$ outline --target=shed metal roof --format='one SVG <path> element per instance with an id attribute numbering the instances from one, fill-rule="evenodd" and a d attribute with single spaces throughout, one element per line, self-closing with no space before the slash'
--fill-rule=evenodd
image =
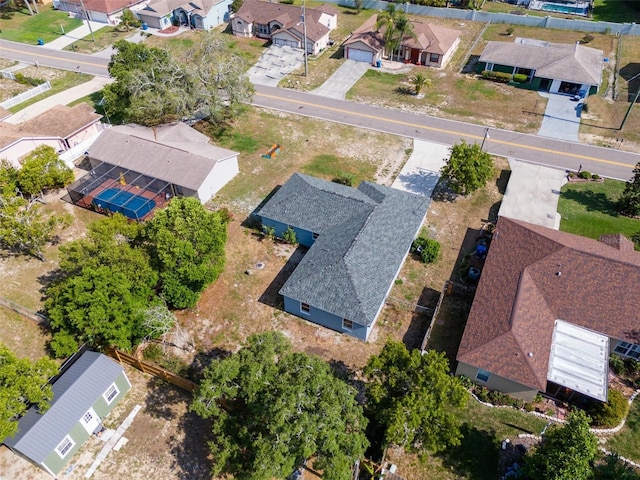
<path id="1" fill-rule="evenodd" d="M 18 433 L 13 437 L 5 439 L 3 443 L 39 464 L 56 448 L 72 428 L 92 406 L 95 402 L 123 372 L 122 366 L 104 355 L 94 352 L 85 352 L 63 375 L 58 378 L 52 386 L 53 396 L 50 407 L 44 414 L 40 414 L 34 406 L 18 422 Z"/>

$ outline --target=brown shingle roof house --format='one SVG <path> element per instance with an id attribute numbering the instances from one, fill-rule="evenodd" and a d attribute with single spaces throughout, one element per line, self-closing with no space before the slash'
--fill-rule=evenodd
<path id="1" fill-rule="evenodd" d="M 488 387 L 529 401 L 540 391 L 555 395 L 561 392 L 577 392 L 606 402 L 607 390 L 608 356 L 613 352 L 629 357 L 640 358 L 640 310 L 637 305 L 640 280 L 640 252 L 634 251 L 631 242 L 620 235 L 607 235 L 598 241 L 500 216 L 457 355 L 458 364 L 456 374 L 469 377 Z"/>

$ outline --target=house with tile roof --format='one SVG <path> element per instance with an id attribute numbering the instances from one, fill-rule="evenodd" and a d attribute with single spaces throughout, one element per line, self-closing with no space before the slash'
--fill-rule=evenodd
<path id="1" fill-rule="evenodd" d="M 485 70 L 512 74 L 522 74 L 527 76 L 527 81 L 519 85 L 525 88 L 563 94 L 577 94 L 581 89 L 589 95 L 596 94 L 601 83 L 604 57 L 603 51 L 579 44 L 561 44 L 525 38 L 516 38 L 514 42 L 506 42 L 490 41 L 479 58 L 477 68 L 479 73 Z"/>
<path id="2" fill-rule="evenodd" d="M 464 375 L 489 388 L 529 401 L 539 392 L 567 398 L 579 394 L 602 401 L 607 401 L 608 358 L 612 353 L 631 358 L 640 358 L 640 311 L 637 307 L 637 289 L 640 282 L 640 252 L 634 251 L 633 243 L 621 235 L 605 235 L 598 241 L 504 217 L 499 217 L 458 352 L 456 374 Z"/>
<path id="3" fill-rule="evenodd" d="M 85 19 L 85 12 L 89 20 L 114 25 L 119 24 L 122 11 L 126 8 L 135 12 L 145 6 L 148 0 L 85 0 L 82 6 L 83 0 L 53 0 L 53 4 L 56 9 L 79 15 Z"/>
<path id="4" fill-rule="evenodd" d="M 426 216 L 429 198 L 369 182 L 362 182 L 356 189 L 302 174 L 296 173 L 255 213 L 264 226 L 273 228 L 280 238 L 290 226 L 295 232 L 298 242 L 309 249 L 279 292 L 283 296 L 285 311 L 312 322 L 366 341 L 370 334 L 413 242 Z"/>
<path id="5" fill-rule="evenodd" d="M 436 68 L 444 68 L 448 63 L 459 45 L 461 32 L 457 30 L 443 27 L 419 20 L 411 20 L 413 35 L 404 36 L 400 49 L 399 58 L 408 63 L 430 66 Z M 370 63 L 375 66 L 377 60 L 382 58 L 384 50 L 384 36 L 385 26 L 376 29 L 377 15 L 373 15 L 352 33 L 349 39 L 344 43 L 345 53 L 345 58 Z"/>
<path id="6" fill-rule="evenodd" d="M 245 0 L 241 7 L 231 20 L 233 35 L 244 37 L 255 36 L 259 38 L 270 39 L 274 45 L 287 46 L 303 49 L 304 37 L 301 7 L 279 3 L 256 0 Z M 336 9 L 329 5 L 323 4 L 316 8 L 305 8 L 306 19 L 307 49 L 308 54 L 314 55 L 326 48 L 329 43 L 330 32 L 336 28 L 338 13 Z"/>
<path id="7" fill-rule="evenodd" d="M 50 146 L 60 153 L 66 152 L 77 146 L 87 147 L 107 126 L 99 122 L 103 115 L 97 114 L 87 103 L 81 103 L 72 107 L 61 105 L 57 105 L 37 116 L 21 124 L 16 125 L 5 122 L 0 122 L 0 158 L 7 159 L 14 167 L 19 168 L 22 159 L 41 144 Z"/>
<path id="8" fill-rule="evenodd" d="M 14 436 L 4 439 L 3 443 L 14 452 L 54 476 L 58 475 L 91 435 L 100 432 L 103 427 L 103 421 L 132 387 L 121 365 L 100 353 L 85 351 L 70 365 L 63 365 L 62 372 L 52 384 L 53 397 L 48 410 L 42 414 L 36 407 L 31 407 L 18 422 L 18 431 Z"/>
<path id="9" fill-rule="evenodd" d="M 230 7 L 233 0 L 192 0 L 187 2 L 183 0 L 150 0 L 146 6 L 136 12 L 138 18 L 152 28 L 164 29 L 175 23 L 197 29 L 209 30 L 229 20 L 231 13 Z"/>

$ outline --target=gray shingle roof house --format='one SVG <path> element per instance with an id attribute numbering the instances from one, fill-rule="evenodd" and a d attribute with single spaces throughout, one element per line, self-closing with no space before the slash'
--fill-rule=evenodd
<path id="1" fill-rule="evenodd" d="M 525 38 L 516 38 L 514 42 L 507 42 L 489 41 L 479 59 L 478 70 L 489 70 L 505 72 L 514 74 L 519 73 L 526 74 L 534 87 L 554 93 L 575 93 L 579 90 L 584 90 L 591 94 L 596 93 L 601 83 L 603 64 L 603 51 L 578 44 L 560 44 Z"/>
<path id="2" fill-rule="evenodd" d="M 277 191 L 257 213 L 263 224 L 273 228 L 279 237 L 290 226 L 295 230 L 299 244 L 311 247 L 279 292 L 284 297 L 285 311 L 335 330 L 366 340 L 373 327 L 396 277 L 425 218 L 429 202 L 428 198 L 369 182 L 362 182 L 357 189 L 296 173 Z"/>
<path id="3" fill-rule="evenodd" d="M 458 365 L 456 371 L 487 386 L 529 401 L 540 391 L 555 395 L 565 389 L 601 400 L 607 399 L 608 356 L 614 352 L 625 357 L 640 359 L 640 312 L 637 307 L 638 289 L 640 282 L 640 252 L 634 251 L 632 242 L 619 235 L 605 235 L 598 241 L 500 216 L 491 244 L 457 354 Z"/>
<path id="4" fill-rule="evenodd" d="M 101 429 L 102 421 L 122 398 L 131 387 L 122 367 L 118 363 L 99 353 L 86 351 L 52 384 L 53 396 L 49 409 L 42 415 L 34 406 L 18 422 L 18 432 L 15 436 L 5 439 L 3 443 L 13 451 L 49 473 L 55 477 L 89 437 L 93 433 Z"/>

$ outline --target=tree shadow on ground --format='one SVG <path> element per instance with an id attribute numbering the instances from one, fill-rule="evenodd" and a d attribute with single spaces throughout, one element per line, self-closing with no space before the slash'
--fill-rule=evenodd
<path id="1" fill-rule="evenodd" d="M 415 91 L 411 88 L 404 86 L 400 86 L 395 89 L 395 93 L 396 93 L 403 96 L 413 96 Z"/>
<path id="2" fill-rule="evenodd" d="M 413 312 L 411 321 L 402 339 L 408 350 L 421 348 L 423 340 L 427 332 L 434 311 L 439 298 L 440 292 L 430 288 L 424 287 Z"/>
<path id="3" fill-rule="evenodd" d="M 189 367 L 189 378 L 197 383 L 198 383 L 202 380 L 204 371 L 213 361 L 222 360 L 230 356 L 232 352 L 228 350 L 216 347 L 215 347 L 207 351 L 199 351 L 194 357 Z"/>
<path id="4" fill-rule="evenodd" d="M 179 478 L 194 480 L 208 480 L 212 478 L 211 473 L 212 464 L 210 458 L 210 453 L 208 443 L 212 440 L 211 425 L 209 421 L 204 420 L 193 412 L 188 411 L 180 417 L 177 428 L 177 431 L 182 433 L 181 438 L 171 436 L 168 440 L 171 453 L 173 457 L 172 466 L 181 471 Z"/>
<path id="5" fill-rule="evenodd" d="M 640 63 L 629 63 L 619 70 L 619 75 L 627 81 L 627 89 L 628 93 L 626 101 L 631 102 L 634 100 L 635 96 L 640 88 Z"/>
<path id="6" fill-rule="evenodd" d="M 616 204 L 607 197 L 605 193 L 598 193 L 588 190 L 580 191 L 572 189 L 568 189 L 560 194 L 563 199 L 570 200 L 586 207 L 586 211 L 597 212 L 607 215 L 618 216 Z"/>
<path id="7" fill-rule="evenodd" d="M 303 258 L 308 249 L 302 246 L 298 246 L 286 263 L 259 298 L 259 302 L 277 309 L 282 310 L 284 309 L 282 296 L 278 293 L 289 277 Z"/>
<path id="8" fill-rule="evenodd" d="M 497 474 L 499 451 L 499 445 L 495 437 L 495 431 L 491 430 L 481 430 L 463 423 L 461 430 L 463 437 L 459 446 L 447 449 L 444 453 L 439 454 L 444 464 L 450 471 L 454 472 L 457 478 L 466 478 L 476 480 L 494 480 Z"/>
<path id="9" fill-rule="evenodd" d="M 431 196 L 434 201 L 445 202 L 453 202 L 457 199 L 458 195 L 449 187 L 447 182 L 441 177 L 433 191 Z"/>
<path id="10" fill-rule="evenodd" d="M 145 398 L 145 413 L 147 413 L 152 417 L 170 421 L 176 419 L 176 413 L 172 406 L 181 402 L 191 402 L 191 397 L 187 392 L 164 381 L 152 376 L 147 383 L 147 395 Z"/>

